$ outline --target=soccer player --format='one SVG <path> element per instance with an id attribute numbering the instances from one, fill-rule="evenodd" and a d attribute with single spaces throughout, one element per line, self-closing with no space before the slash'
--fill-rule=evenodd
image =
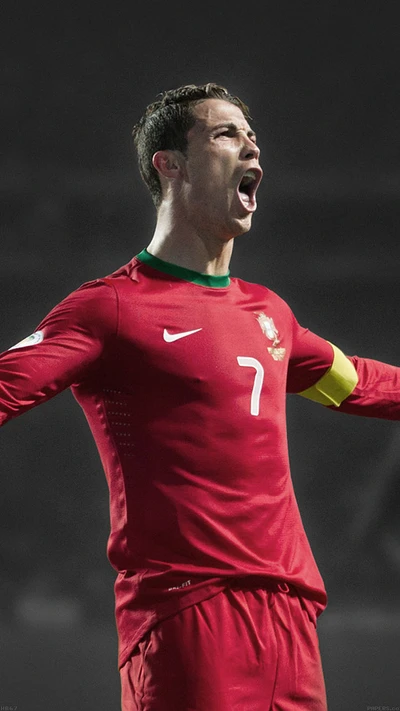
<path id="1" fill-rule="evenodd" d="M 326 606 L 326 592 L 304 530 L 290 477 L 285 418 L 285 393 L 297 393 L 337 412 L 400 420 L 400 368 L 373 360 L 346 356 L 340 349 L 300 325 L 287 304 L 267 287 L 229 277 L 229 265 L 234 239 L 248 232 L 256 209 L 256 193 L 262 177 L 257 144 L 246 104 L 219 85 L 209 84 L 169 90 L 147 109 L 133 131 L 141 173 L 157 209 L 156 229 L 149 244 L 127 264 L 109 276 L 86 283 L 64 299 L 40 323 L 33 334 L 0 356 L 0 420 L 3 424 L 69 387 L 84 411 L 98 448 L 110 490 L 111 530 L 108 545 L 108 557 L 117 572 L 115 591 L 123 711 L 324 711 L 326 698 L 315 620 Z"/>

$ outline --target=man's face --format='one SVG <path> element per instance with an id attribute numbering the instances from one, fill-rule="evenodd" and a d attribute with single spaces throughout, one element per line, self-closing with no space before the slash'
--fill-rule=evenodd
<path id="1" fill-rule="evenodd" d="M 239 107 L 226 101 L 217 99 L 208 99 L 195 106 L 194 113 L 197 122 L 188 133 L 188 145 L 184 167 L 184 177 L 181 194 L 187 215 L 192 223 L 225 240 L 247 232 L 251 226 L 252 215 L 256 208 L 255 194 L 262 177 L 262 171 L 259 165 L 259 150 L 256 144 L 256 137 Z"/>

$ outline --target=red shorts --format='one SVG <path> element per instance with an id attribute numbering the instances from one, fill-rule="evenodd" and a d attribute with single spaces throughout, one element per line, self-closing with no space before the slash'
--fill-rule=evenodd
<path id="1" fill-rule="evenodd" d="M 121 669 L 122 711 L 327 711 L 326 694 L 317 635 L 315 617 L 296 589 L 283 583 L 260 588 L 248 588 L 242 584 L 224 590 L 213 597 L 187 608 L 157 624 L 142 640 Z"/>

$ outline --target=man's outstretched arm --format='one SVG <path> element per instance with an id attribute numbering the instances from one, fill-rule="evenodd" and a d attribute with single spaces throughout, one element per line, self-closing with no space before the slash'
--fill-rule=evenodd
<path id="1" fill-rule="evenodd" d="M 295 393 L 338 411 L 350 414 L 394 420 L 400 420 L 400 368 L 380 361 L 354 356 L 348 357 L 337 347 L 304 328 L 295 322 L 293 344 L 288 374 L 287 392 Z"/>
<path id="2" fill-rule="evenodd" d="M 117 319 L 117 306 L 114 288 L 106 281 L 99 280 L 86 284 L 68 296 L 44 318 L 30 337 L 0 355 L 0 426 L 15 417 L 48 400 L 71 385 L 81 381 L 95 362 L 102 356 L 109 340 L 115 334 Z"/>

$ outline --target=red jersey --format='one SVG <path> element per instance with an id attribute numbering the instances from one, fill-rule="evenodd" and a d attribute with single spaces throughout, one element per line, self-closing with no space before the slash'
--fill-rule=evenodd
<path id="1" fill-rule="evenodd" d="M 342 411 L 400 420 L 400 368 L 366 359 L 342 357 L 347 375 L 339 383 L 331 384 L 335 351 L 331 344 L 299 325 L 285 301 L 265 287 L 234 278 L 199 274 L 159 260 L 145 250 L 111 276 L 84 284 L 54 308 L 30 337 L 0 356 L 0 425 L 69 387 L 83 409 L 95 439 L 109 486 L 111 530 L 108 545 L 108 558 L 118 573 L 115 587 L 120 666 L 124 663 L 142 636 L 158 621 L 221 590 L 237 577 L 272 578 L 294 583 L 319 613 L 326 604 L 326 591 L 304 531 L 290 475 L 286 429 L 285 401 L 287 392 L 304 394 Z M 321 391 L 317 398 L 311 396 L 314 389 Z"/>

